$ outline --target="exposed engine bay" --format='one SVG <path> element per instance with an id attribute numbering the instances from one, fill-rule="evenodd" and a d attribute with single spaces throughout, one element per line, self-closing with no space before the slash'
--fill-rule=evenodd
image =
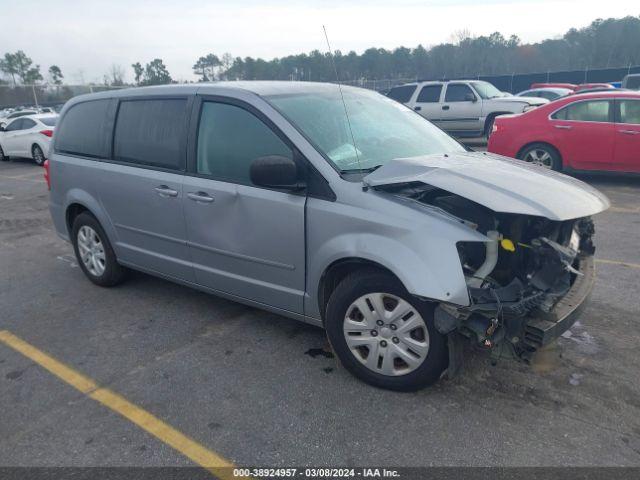
<path id="1" fill-rule="evenodd" d="M 443 303 L 436 309 L 435 326 L 443 334 L 457 332 L 500 355 L 510 353 L 524 360 L 545 343 L 550 331 L 556 335 L 558 317 L 553 316 L 561 300 L 580 287 L 585 268 L 592 268 L 594 248 L 591 238 L 594 232 L 593 223 L 589 217 L 562 221 L 555 221 L 539 216 L 496 212 L 484 206 L 455 194 L 421 182 L 412 182 L 380 186 L 377 188 L 430 207 L 486 236 L 487 242 L 458 242 L 457 246 L 468 289 L 470 305 L 465 307 Z"/>

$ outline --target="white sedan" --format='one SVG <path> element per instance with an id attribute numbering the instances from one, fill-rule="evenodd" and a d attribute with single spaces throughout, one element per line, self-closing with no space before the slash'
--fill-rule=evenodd
<path id="1" fill-rule="evenodd" d="M 0 127 L 0 161 L 8 161 L 10 157 L 17 157 L 32 158 L 37 165 L 42 165 L 45 161 L 58 117 L 58 115 L 46 114 L 37 114 L 15 118 L 4 127 Z"/>

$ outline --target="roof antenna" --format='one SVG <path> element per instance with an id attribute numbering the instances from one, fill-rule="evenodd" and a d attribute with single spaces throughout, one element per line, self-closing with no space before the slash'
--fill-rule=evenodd
<path id="1" fill-rule="evenodd" d="M 350 134 L 352 141 L 357 163 L 359 170 L 361 167 L 359 158 L 358 151 L 352 129 L 349 116 L 347 106 L 343 94 L 340 81 L 339 80 L 338 73 L 333 53 L 331 49 L 327 32 L 324 24 L 322 27 L 324 32 L 329 54 L 333 65 L 337 83 L 342 101 L 347 122 Z"/>

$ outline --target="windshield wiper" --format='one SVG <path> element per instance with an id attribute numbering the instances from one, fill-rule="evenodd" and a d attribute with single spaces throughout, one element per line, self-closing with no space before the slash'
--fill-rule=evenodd
<path id="1" fill-rule="evenodd" d="M 353 173 L 370 173 L 376 170 L 382 166 L 382 164 L 381 164 L 374 166 L 365 168 L 341 170 L 340 173 L 344 173 L 348 174 Z"/>

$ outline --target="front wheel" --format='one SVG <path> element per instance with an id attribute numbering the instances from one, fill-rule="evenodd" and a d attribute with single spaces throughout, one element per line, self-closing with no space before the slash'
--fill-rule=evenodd
<path id="1" fill-rule="evenodd" d="M 448 357 L 445 337 L 435 329 L 433 321 L 433 305 L 409 294 L 401 283 L 391 275 L 375 270 L 367 270 L 352 274 L 340 282 L 332 294 L 327 305 L 325 327 L 332 347 L 345 368 L 356 377 L 372 385 L 386 389 L 402 391 L 414 391 L 432 384 L 438 380 L 447 366 Z"/>
<path id="2" fill-rule="evenodd" d="M 7 156 L 5 154 L 1 146 L 0 147 L 0 161 L 5 161 L 5 162 L 10 160 L 11 159 Z"/>
<path id="3" fill-rule="evenodd" d="M 496 117 L 492 115 L 487 121 L 485 127 L 485 136 L 487 140 L 488 140 L 492 133 Z"/>
<path id="4" fill-rule="evenodd" d="M 44 163 L 46 159 L 42 150 L 40 146 L 36 145 L 35 144 L 32 148 L 32 157 L 34 161 L 37 165 L 42 166 Z"/>

